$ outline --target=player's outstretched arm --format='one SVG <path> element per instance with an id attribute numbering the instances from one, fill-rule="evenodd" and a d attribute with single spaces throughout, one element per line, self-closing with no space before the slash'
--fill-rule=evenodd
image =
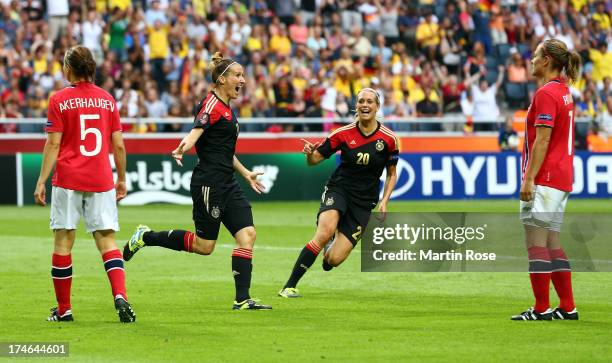
<path id="1" fill-rule="evenodd" d="M 520 195 L 520 199 L 523 201 L 529 201 L 533 199 L 535 178 L 537 175 L 542 165 L 546 155 L 549 144 L 552 131 L 551 127 L 540 126 L 536 128 L 536 135 L 528 164 L 525 173 L 524 179 L 521 186 Z"/>
<path id="2" fill-rule="evenodd" d="M 172 157 L 173 157 L 179 166 L 182 166 L 182 162 L 183 154 L 191 149 L 195 145 L 196 141 L 200 138 L 204 131 L 203 128 L 193 128 L 188 135 L 184 137 L 184 138 L 176 149 L 171 152 Z"/>
<path id="3" fill-rule="evenodd" d="M 394 190 L 397 180 L 396 165 L 390 165 L 386 167 L 387 171 L 384 187 L 383 196 L 379 203 L 379 212 L 383 213 L 387 213 L 387 204 L 390 199 L 393 190 Z"/>
<path id="4" fill-rule="evenodd" d="M 257 177 L 264 174 L 263 172 L 257 172 L 248 170 L 239 160 L 234 154 L 233 161 L 233 166 L 236 171 L 248 182 L 251 187 L 256 193 L 260 194 L 265 190 L 265 186 L 261 182 L 257 180 Z"/>
<path id="5" fill-rule="evenodd" d="M 62 132 L 52 132 L 47 134 L 47 138 L 43 152 L 43 159 L 39 176 L 34 193 L 35 203 L 45 207 L 46 204 L 46 189 L 45 184 L 52 171 L 57 159 L 60 147 L 62 136 Z"/>
<path id="6" fill-rule="evenodd" d="M 118 177 L 115 185 L 116 193 L 116 198 L 118 201 L 122 199 L 127 195 L 126 178 L 126 151 L 121 131 L 114 131 L 111 136 L 113 157 L 114 159 Z"/>
<path id="7" fill-rule="evenodd" d="M 312 143 L 304 139 L 300 139 L 304 144 L 302 152 L 306 155 L 307 164 L 312 166 L 320 163 L 325 159 L 321 153 L 316 149 L 320 146 L 320 142 Z"/>

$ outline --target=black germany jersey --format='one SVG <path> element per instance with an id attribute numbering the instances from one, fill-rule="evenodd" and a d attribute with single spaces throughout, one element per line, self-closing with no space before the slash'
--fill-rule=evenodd
<path id="1" fill-rule="evenodd" d="M 376 130 L 370 135 L 366 136 L 359 129 L 357 121 L 334 131 L 329 136 L 317 150 L 327 159 L 340 149 L 341 162 L 328 181 L 326 188 L 330 190 L 340 190 L 344 192 L 351 202 L 363 207 L 371 209 L 375 207 L 379 199 L 380 177 L 386 166 L 398 164 L 399 146 L 397 139 L 391 130 L 379 123 Z"/>
<path id="2" fill-rule="evenodd" d="M 194 169 L 191 184 L 198 185 L 221 185 L 229 183 L 233 178 L 233 160 L 239 129 L 238 121 L 230 107 L 220 100 L 214 92 L 210 92 L 205 99 L 198 104 L 198 112 L 194 120 L 193 128 L 203 128 L 204 132 L 194 145 L 199 159 Z"/>

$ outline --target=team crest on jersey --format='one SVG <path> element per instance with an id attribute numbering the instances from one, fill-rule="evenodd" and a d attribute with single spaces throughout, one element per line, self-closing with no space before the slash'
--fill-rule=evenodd
<path id="1" fill-rule="evenodd" d="M 333 197 L 328 197 L 325 203 L 326 206 L 330 206 L 334 204 L 334 202 L 335 202 Z"/>
<path id="2" fill-rule="evenodd" d="M 202 126 L 206 125 L 209 121 L 209 114 L 203 112 L 197 116 L 196 121 L 197 124 Z"/>
<path id="3" fill-rule="evenodd" d="M 220 209 L 216 206 L 212 208 L 211 212 L 211 216 L 216 219 L 219 218 L 220 214 Z"/>
<path id="4" fill-rule="evenodd" d="M 224 115 L 227 119 L 229 116 L 229 112 L 226 111 Z"/>
<path id="5" fill-rule="evenodd" d="M 384 150 L 384 144 L 382 140 L 378 140 L 376 143 L 375 147 L 378 152 L 379 152 Z"/>

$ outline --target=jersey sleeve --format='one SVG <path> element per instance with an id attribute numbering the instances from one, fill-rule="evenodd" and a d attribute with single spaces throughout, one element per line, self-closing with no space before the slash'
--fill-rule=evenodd
<path id="1" fill-rule="evenodd" d="M 544 92 L 537 92 L 533 101 L 535 118 L 534 126 L 539 126 L 554 127 L 554 121 L 557 116 L 557 104 L 558 100 L 548 93 Z"/>
<path id="2" fill-rule="evenodd" d="M 114 106 L 113 109 L 111 123 L 111 133 L 118 131 L 122 131 L 122 128 L 120 118 L 119 110 L 116 103 L 114 99 L 110 100 L 112 101 Z"/>
<path id="3" fill-rule="evenodd" d="M 194 119 L 193 128 L 201 128 L 205 131 L 212 126 L 217 122 L 218 122 L 221 116 L 217 114 L 213 110 L 206 112 L 204 105 L 204 100 L 198 104 L 197 109 L 198 111 Z"/>
<path id="4" fill-rule="evenodd" d="M 327 138 L 324 141 L 317 149 L 322 156 L 327 159 L 338 151 L 342 142 L 340 137 L 339 133 L 333 133 Z"/>
<path id="5" fill-rule="evenodd" d="M 47 118 L 47 124 L 46 122 L 45 132 L 64 132 L 64 126 L 56 99 L 52 97 L 48 105 Z"/>
<path id="6" fill-rule="evenodd" d="M 389 145 L 389 154 L 386 165 L 387 166 L 397 165 L 399 158 L 399 146 L 397 137 L 393 137 L 392 140 L 392 145 Z"/>

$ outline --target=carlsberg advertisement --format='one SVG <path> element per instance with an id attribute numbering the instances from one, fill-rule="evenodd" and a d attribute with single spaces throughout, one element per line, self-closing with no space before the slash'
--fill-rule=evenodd
<path id="1" fill-rule="evenodd" d="M 307 166 L 302 153 L 288 153 L 286 154 L 256 154 L 238 155 L 239 159 L 248 169 L 265 173 L 259 178 L 267 190 L 259 196 L 247 186 L 237 173 L 236 177 L 250 201 L 280 200 L 315 200 L 320 198 L 325 183 L 335 168 L 334 160 L 328 160 L 315 167 Z M 128 196 L 119 203 L 123 205 L 141 205 L 153 203 L 192 204 L 190 185 L 192 171 L 197 162 L 197 155 L 185 155 L 182 168 L 168 155 L 155 155 L 133 154 L 127 156 L 126 180 Z M 33 204 L 33 194 L 42 159 L 42 154 L 21 154 L 24 204 Z M 111 164 L 114 170 L 114 162 L 111 155 Z"/>

